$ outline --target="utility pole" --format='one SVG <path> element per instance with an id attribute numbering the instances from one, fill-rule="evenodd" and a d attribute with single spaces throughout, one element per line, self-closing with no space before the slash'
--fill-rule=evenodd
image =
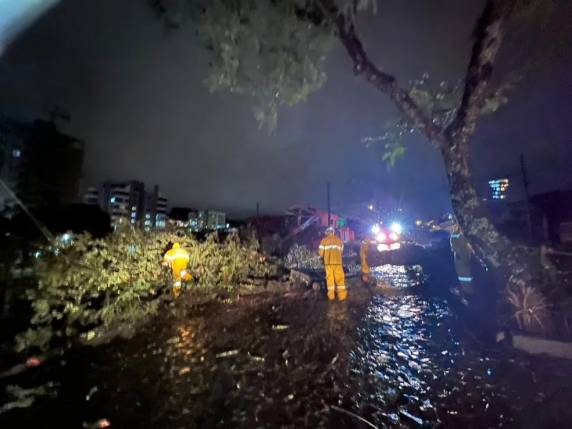
<path id="1" fill-rule="evenodd" d="M 532 224 L 530 203 L 529 184 L 525 163 L 524 156 L 522 153 L 520 156 L 520 162 L 522 178 L 524 189 L 526 201 L 527 219 L 527 223 L 529 238 L 532 242 L 533 235 L 532 230 Z"/>
<path id="2" fill-rule="evenodd" d="M 328 180 L 327 185 L 327 204 L 328 222 L 328 227 L 331 226 L 331 206 L 330 187 L 330 183 Z"/>

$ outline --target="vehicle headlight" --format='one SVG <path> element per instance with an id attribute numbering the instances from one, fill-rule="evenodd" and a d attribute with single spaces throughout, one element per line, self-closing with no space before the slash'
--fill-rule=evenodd
<path id="1" fill-rule="evenodd" d="M 396 233 L 399 234 L 402 232 L 403 228 L 401 224 L 397 222 L 393 222 L 390 227 L 391 231 Z"/>

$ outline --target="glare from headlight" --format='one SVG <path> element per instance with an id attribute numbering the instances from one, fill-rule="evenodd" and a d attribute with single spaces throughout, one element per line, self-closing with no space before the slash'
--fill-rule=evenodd
<path id="1" fill-rule="evenodd" d="M 397 222 L 393 222 L 390 227 L 391 231 L 392 231 L 398 234 L 402 234 L 401 233 L 403 229 L 403 228 L 401 224 Z"/>

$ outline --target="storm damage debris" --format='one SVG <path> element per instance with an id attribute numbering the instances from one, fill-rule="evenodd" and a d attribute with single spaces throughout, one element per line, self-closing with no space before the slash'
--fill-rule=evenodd
<path id="1" fill-rule="evenodd" d="M 11 410 L 19 408 L 27 408 L 33 405 L 38 397 L 47 396 L 55 396 L 56 394 L 55 387 L 56 389 L 56 384 L 52 382 L 49 382 L 45 384 L 37 387 L 29 388 L 23 388 L 17 385 L 8 385 L 5 390 L 11 401 L 4 404 L 0 407 L 0 415 Z"/>

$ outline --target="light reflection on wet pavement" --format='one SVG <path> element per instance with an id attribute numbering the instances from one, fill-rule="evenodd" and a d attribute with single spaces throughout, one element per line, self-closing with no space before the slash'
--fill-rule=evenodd
<path id="1" fill-rule="evenodd" d="M 371 268 L 371 274 L 378 286 L 393 289 L 405 289 L 419 286 L 422 284 L 426 277 L 421 266 L 417 265 L 409 266 L 387 264 L 380 266 Z"/>
<path id="2" fill-rule="evenodd" d="M 365 320 L 359 328 L 357 345 L 351 356 L 352 366 L 351 372 L 359 394 L 355 403 L 361 408 L 369 407 L 378 411 L 371 413 L 376 420 L 388 425 L 403 423 L 442 423 L 440 408 L 450 415 L 475 410 L 475 404 L 462 404 L 463 410 L 456 410 L 447 401 L 460 393 L 469 378 L 475 395 L 480 396 L 479 390 L 487 390 L 486 373 L 476 373 L 482 369 L 481 361 L 477 365 L 480 369 L 464 368 L 460 371 L 456 367 L 457 361 L 465 359 L 466 355 L 452 331 L 450 324 L 452 317 L 445 302 L 440 299 L 409 295 L 391 297 L 375 296 L 368 310 Z M 489 408 L 491 399 L 484 393 L 480 412 L 484 412 Z"/>
<path id="3" fill-rule="evenodd" d="M 351 354 L 351 388 L 354 392 L 352 408 L 361 416 L 381 427 L 503 427 L 523 427 L 524 421 L 515 419 L 531 401 L 540 407 L 546 398 L 535 375 L 534 361 L 530 358 L 511 351 L 485 347 L 474 339 L 464 337 L 457 318 L 451 311 L 446 299 L 403 291 L 392 296 L 374 295 L 363 321 L 359 324 L 356 345 Z M 409 282 L 418 285 L 421 274 L 419 270 L 395 266 L 382 266 L 376 272 L 378 279 L 389 281 L 394 289 L 403 289 Z M 528 427 L 555 427 L 540 421 L 538 426 L 533 425 Z M 572 375 L 570 364 L 566 362 L 564 372 Z M 551 371 L 548 367 L 539 371 Z"/>
<path id="4" fill-rule="evenodd" d="M 5 427 L 17 422 L 19 427 L 81 427 L 83 422 L 105 417 L 117 428 L 170 428 L 368 427 L 363 418 L 378 428 L 436 427 L 469 429 L 494 427 L 545 428 L 569 427 L 571 391 L 572 368 L 570 363 L 530 357 L 492 345 L 485 346 L 465 330 L 445 299 L 427 294 L 422 269 L 385 265 L 374 270 L 381 294 L 364 287 L 352 287 L 348 301 L 328 303 L 324 296 L 311 291 L 245 298 L 234 304 L 214 304 L 191 310 L 181 306 L 182 313 L 175 317 L 166 316 L 133 339 L 92 350 L 81 350 L 65 365 L 46 365 L 42 376 L 61 384 L 60 400 L 40 403 L 38 408 L 13 413 Z M 90 399 L 84 400 L 96 386 L 98 392 Z"/>

